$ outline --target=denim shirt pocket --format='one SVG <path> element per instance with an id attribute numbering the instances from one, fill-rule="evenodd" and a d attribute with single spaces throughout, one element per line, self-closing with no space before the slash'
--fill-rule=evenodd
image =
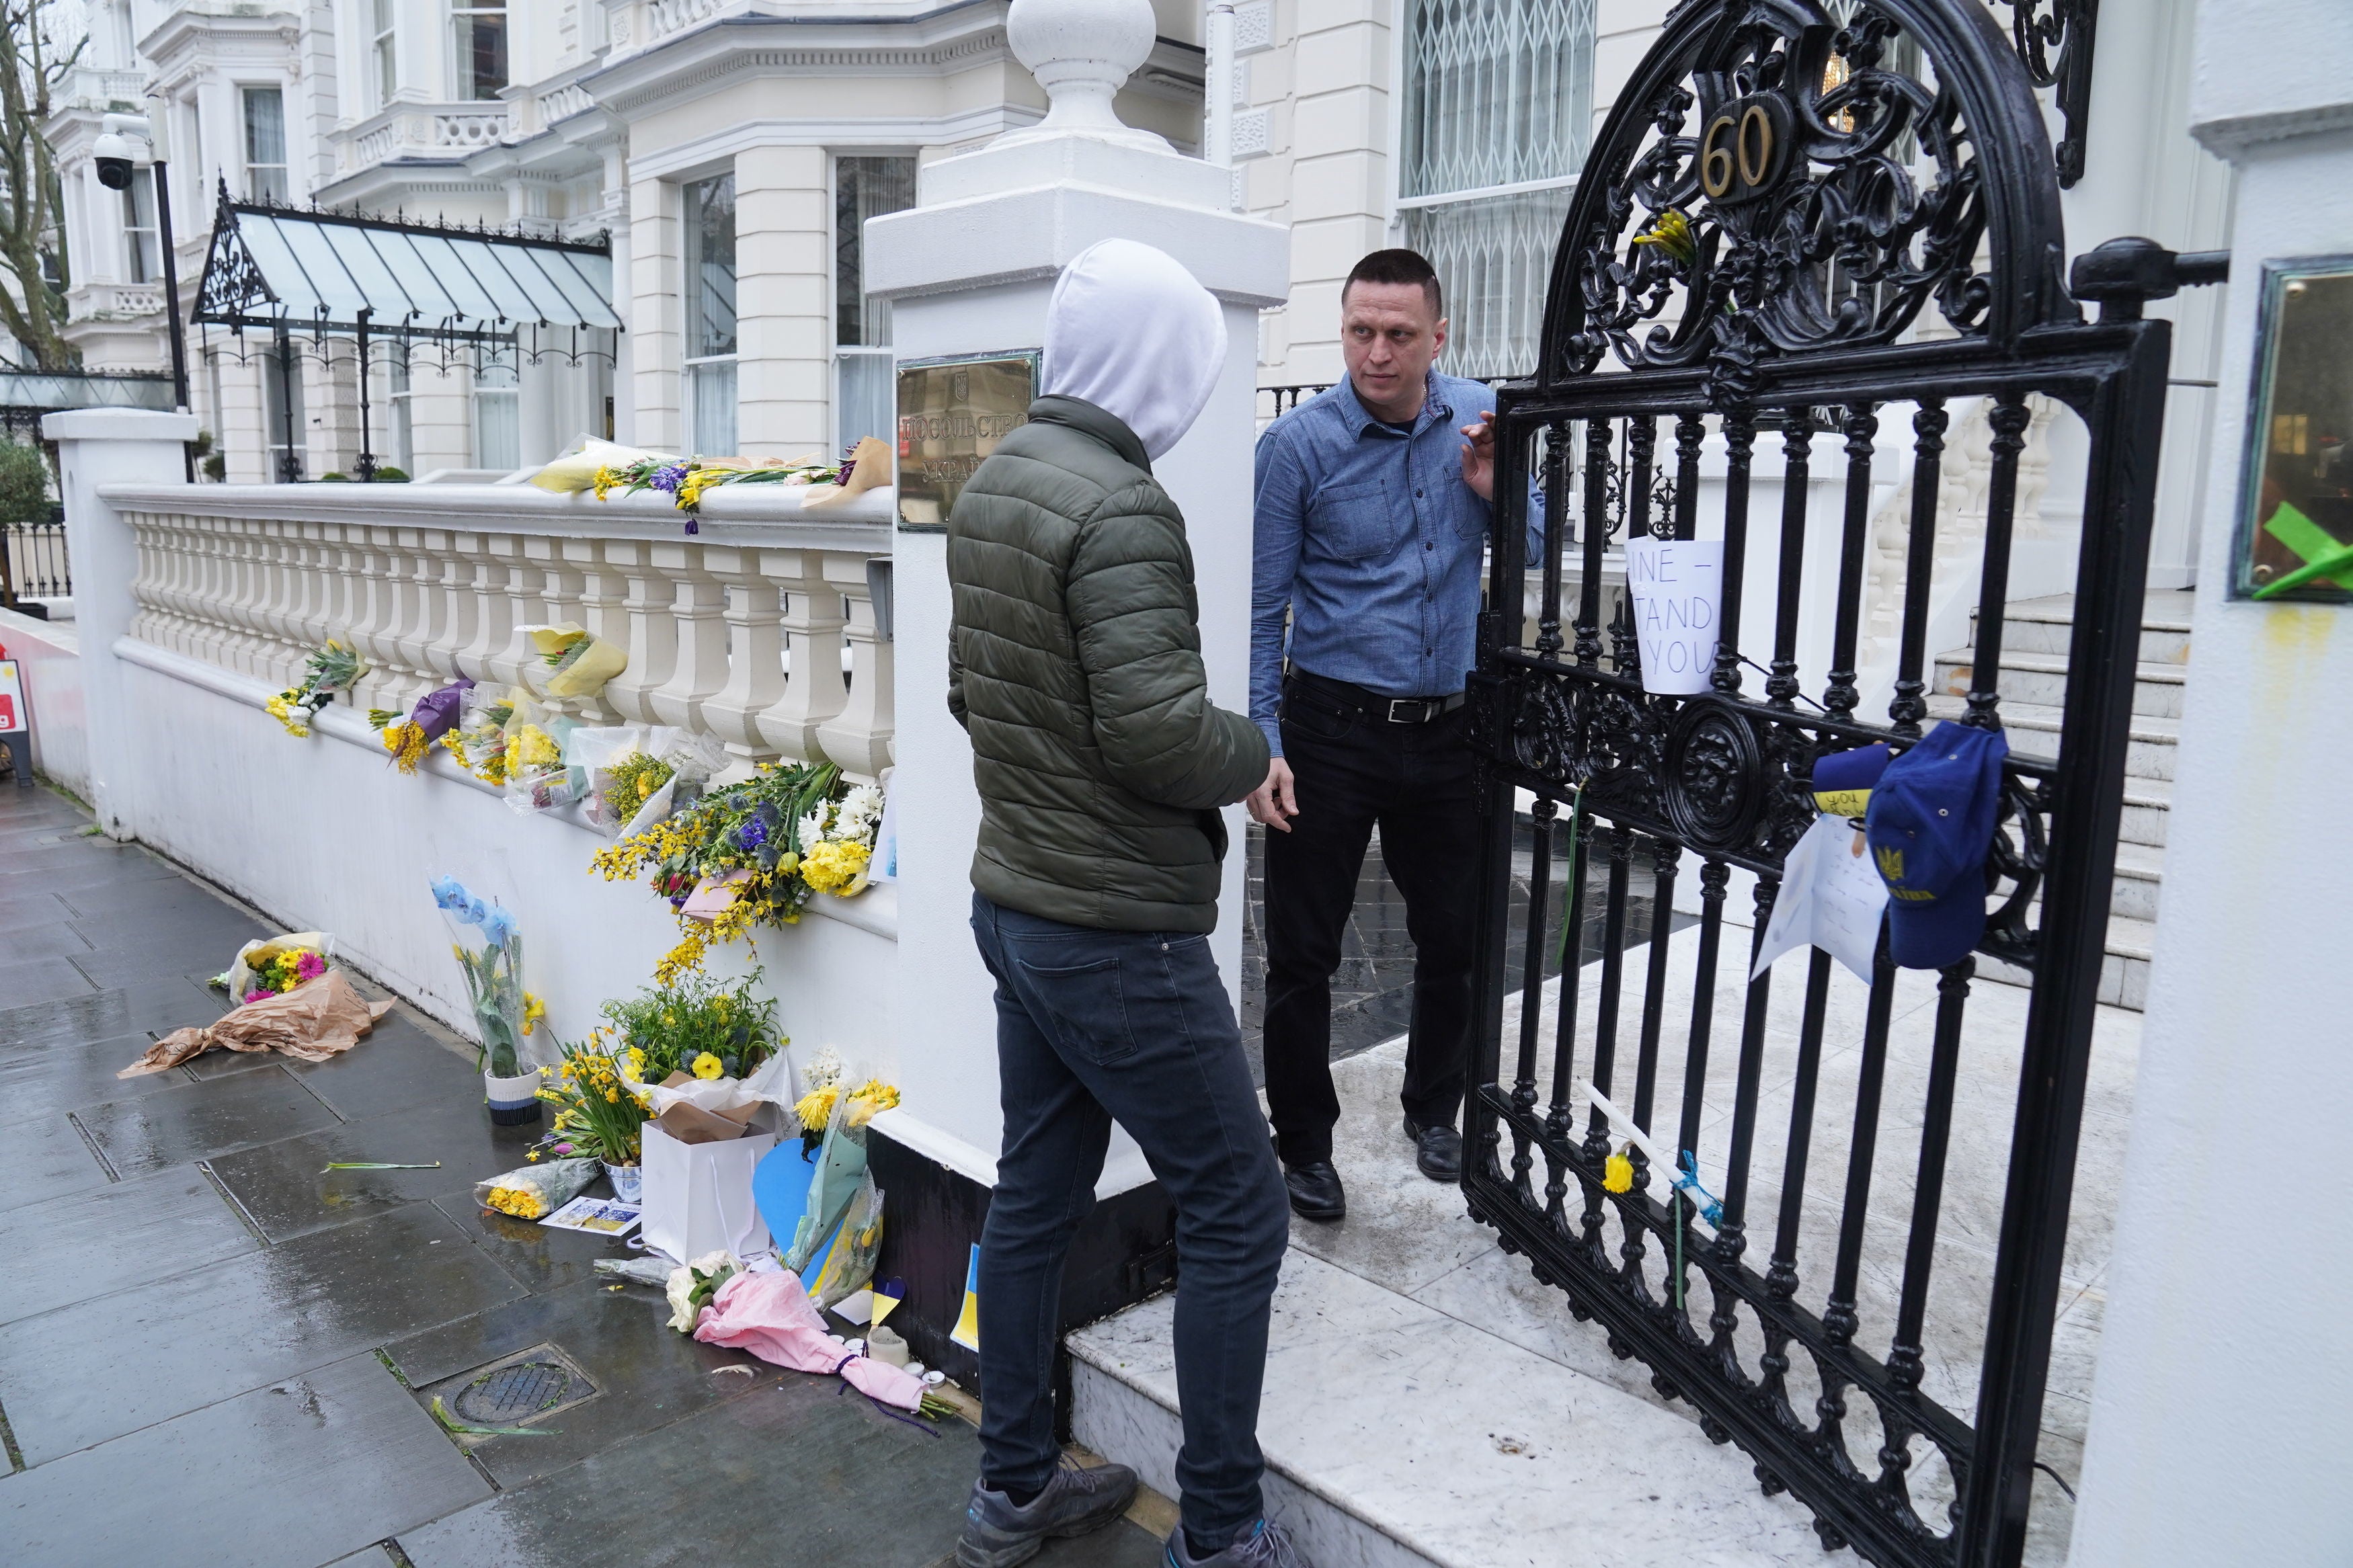
<path id="1" fill-rule="evenodd" d="M 1322 552 L 1336 560 L 1359 561 L 1383 556 L 1392 551 L 1412 528 L 1414 520 L 1409 495 L 1403 485 L 1377 479 L 1326 484 L 1313 495 L 1308 505 L 1305 530 L 1308 541 Z"/>

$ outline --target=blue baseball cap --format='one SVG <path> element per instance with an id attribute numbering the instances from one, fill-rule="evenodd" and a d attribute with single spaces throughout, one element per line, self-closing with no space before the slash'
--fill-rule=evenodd
<path id="1" fill-rule="evenodd" d="M 1891 763 L 1894 754 L 1886 742 L 1878 743 L 1822 756 L 1814 761 L 1810 788 L 1818 809 L 1825 814 L 1854 819 L 1864 816 L 1871 793 Z"/>
<path id="2" fill-rule="evenodd" d="M 1984 930 L 1987 889 L 1982 872 L 1997 825 L 2002 763 L 2010 749 L 2003 732 L 1946 721 L 1889 764 L 1872 791 L 1865 817 L 1866 837 L 1875 868 L 1889 889 L 1888 937 L 1890 958 L 1898 967 L 1940 969 L 1958 962 L 1975 948 Z"/>

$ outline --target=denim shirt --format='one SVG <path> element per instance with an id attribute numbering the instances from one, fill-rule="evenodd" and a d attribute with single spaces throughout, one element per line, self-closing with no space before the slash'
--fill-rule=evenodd
<path id="1" fill-rule="evenodd" d="M 1461 478 L 1460 428 L 1494 407 L 1493 393 L 1481 383 L 1431 373 L 1421 411 L 1408 436 L 1371 416 L 1347 380 L 1296 407 L 1268 428 L 1257 444 L 1250 713 L 1280 757 L 1279 704 L 1287 612 L 1290 658 L 1297 668 L 1394 697 L 1446 696 L 1463 690 L 1474 657 L 1475 623 L 1482 601 L 1483 548 L 1492 510 Z M 1541 493 L 1531 484 L 1526 560 L 1540 560 L 1544 531 Z"/>

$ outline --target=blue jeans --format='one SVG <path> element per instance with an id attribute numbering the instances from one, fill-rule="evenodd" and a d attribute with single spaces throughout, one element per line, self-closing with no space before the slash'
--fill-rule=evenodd
<path id="1" fill-rule="evenodd" d="M 1256 1432 L 1271 1302 L 1288 1235 L 1287 1195 L 1241 1048 L 1237 1021 L 1204 936 L 1092 930 L 1019 913 L 975 894 L 972 921 L 980 952 L 996 980 L 1004 1144 L 981 1246 L 979 1297 L 983 1474 L 992 1487 L 1042 1488 L 1058 1463 L 1050 1386 L 1064 1261 L 1073 1232 L 1092 1206 L 1113 1120 L 1133 1134 L 1176 1207 L 1179 1267 L 1173 1342 L 1185 1438 L 1176 1464 L 1184 1524 L 1200 1542 L 1222 1543 L 1262 1515 Z"/>

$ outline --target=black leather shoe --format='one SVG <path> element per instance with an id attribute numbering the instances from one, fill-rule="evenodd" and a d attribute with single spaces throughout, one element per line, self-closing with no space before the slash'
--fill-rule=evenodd
<path id="1" fill-rule="evenodd" d="M 1403 1121 L 1403 1131 L 1417 1145 L 1416 1167 L 1427 1177 L 1436 1182 L 1453 1183 L 1460 1180 L 1461 1162 L 1461 1140 L 1455 1129 L 1445 1125 L 1422 1126 L 1408 1115 Z"/>
<path id="2" fill-rule="evenodd" d="M 1303 1218 L 1320 1223 L 1337 1222 L 1345 1216 L 1345 1194 L 1340 1179 L 1331 1161 L 1322 1160 L 1285 1167 L 1284 1177 L 1292 1209 Z"/>

